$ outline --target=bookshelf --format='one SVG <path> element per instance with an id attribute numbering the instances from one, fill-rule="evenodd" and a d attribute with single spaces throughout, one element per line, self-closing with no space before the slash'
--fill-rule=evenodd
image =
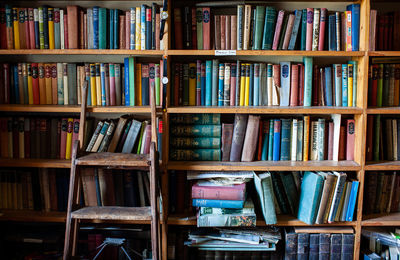
<path id="1" fill-rule="evenodd" d="M 157 107 L 157 114 L 162 116 L 163 122 L 163 137 L 162 141 L 163 149 L 160 168 L 162 172 L 161 179 L 163 202 L 163 214 L 160 220 L 161 226 L 161 254 L 163 260 L 167 259 L 167 235 L 169 226 L 196 226 L 196 219 L 192 216 L 168 215 L 168 170 L 201 170 L 234 171 L 243 170 L 266 171 L 354 171 L 360 183 L 357 205 L 357 218 L 351 222 L 336 222 L 327 226 L 350 226 L 354 228 L 356 234 L 355 239 L 354 259 L 359 259 L 360 253 L 361 229 L 365 226 L 400 226 L 400 215 L 397 213 L 385 215 L 362 215 L 364 184 L 364 177 L 367 172 L 374 171 L 387 171 L 400 170 L 400 162 L 396 161 L 388 162 L 365 162 L 366 149 L 367 115 L 395 115 L 400 114 L 400 107 L 390 107 L 372 108 L 367 106 L 368 85 L 368 70 L 370 57 L 400 57 L 400 51 L 369 51 L 369 13 L 372 0 L 344 1 L 346 0 L 324 1 L 282 1 L 278 4 L 284 8 L 291 9 L 290 5 L 294 2 L 303 6 L 323 5 L 329 2 L 329 7 L 342 9 L 346 4 L 355 3 L 361 3 L 360 28 L 360 51 L 349 52 L 345 51 L 271 51 L 237 50 L 234 55 L 225 57 L 243 60 L 258 59 L 264 61 L 277 57 L 301 57 L 334 58 L 340 60 L 357 60 L 359 65 L 358 70 L 358 78 L 357 107 L 207 107 L 191 106 L 179 107 L 169 106 L 170 96 L 165 97 L 167 102 L 165 109 Z M 202 113 L 280 115 L 321 115 L 338 114 L 354 116 L 356 126 L 355 161 L 266 162 L 245 162 L 169 161 L 168 155 L 169 125 L 169 116 L 181 113 Z M 168 30 L 166 35 L 168 44 L 164 50 L 105 50 L 77 49 L 55 50 L 0 50 L 0 59 L 4 60 L 21 59 L 47 61 L 53 58 L 62 59 L 67 56 L 69 60 L 80 62 L 84 54 L 86 59 L 101 59 L 96 54 L 107 58 L 122 61 L 120 57 L 131 56 L 146 58 L 167 58 L 168 78 L 171 79 L 171 61 L 188 57 L 192 59 L 210 57 L 215 55 L 215 50 L 177 50 L 171 48 L 173 39 L 168 37 Z M 57 222 L 61 223 L 65 221 L 65 213 L 49 212 L 1 211 L 0 221 Z M 77 114 L 81 111 L 79 106 L 45 105 L 0 105 L 0 111 L 4 113 L 73 113 Z M 34 167 L 57 168 L 71 168 L 71 160 L 29 159 L 0 159 L 0 167 Z M 143 114 L 150 117 L 151 112 L 150 107 L 134 107 L 116 106 L 102 107 L 87 107 L 87 111 L 93 116 L 101 114 Z M 291 216 L 282 215 L 278 217 L 278 226 L 304 226 L 307 225 Z M 127 9 L 132 1 L 109 0 L 101 1 L 98 5 Z M 41 1 L 37 2 L 21 1 L 24 5 L 34 5 L 49 4 L 53 6 L 66 6 L 69 1 Z M 168 0 L 168 25 L 172 24 L 172 11 L 175 4 L 184 5 L 183 1 Z M 92 6 L 95 2 L 87 1 L 73 1 L 79 6 Z M 264 220 L 258 220 L 257 226 L 265 226 Z M 148 220 L 141 220 L 141 223 L 149 224 Z M 171 85 L 166 88 L 168 94 Z M 120 221 L 124 223 L 134 223 L 127 221 Z"/>

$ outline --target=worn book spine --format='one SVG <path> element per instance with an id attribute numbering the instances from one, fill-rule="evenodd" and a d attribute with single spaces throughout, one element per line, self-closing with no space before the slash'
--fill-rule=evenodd
<path id="1" fill-rule="evenodd" d="M 202 29 L 203 35 L 203 49 L 206 50 L 210 50 L 211 48 L 211 27 L 210 29 L 211 23 L 211 17 L 210 8 L 208 7 L 204 7 L 203 10 L 203 25 Z"/>
<path id="2" fill-rule="evenodd" d="M 68 45 L 69 49 L 78 49 L 78 39 L 79 41 L 78 32 L 78 7 L 76 6 L 67 6 L 68 22 L 67 20 L 68 26 Z"/>
<path id="3" fill-rule="evenodd" d="M 189 161 L 193 160 L 208 161 L 220 161 L 221 159 L 221 150 L 219 149 L 190 149 L 192 150 L 186 149 L 173 149 L 171 150 L 170 151 L 170 158 L 171 160 L 180 161 Z"/>
<path id="4" fill-rule="evenodd" d="M 241 161 L 253 161 L 255 153 L 258 135 L 257 134 L 259 128 L 260 118 L 259 116 L 249 115 L 249 117 L 247 123 L 246 132 L 243 145 L 243 149 L 241 159 Z"/>
<path id="5" fill-rule="evenodd" d="M 230 16 L 231 20 L 231 37 L 230 42 L 231 50 L 236 50 L 237 48 L 237 17 L 236 15 L 232 15 Z"/>
<path id="6" fill-rule="evenodd" d="M 237 50 L 243 50 L 243 33 L 244 29 L 243 27 L 244 7 L 243 5 L 238 5 L 237 10 Z"/>
<path id="7" fill-rule="evenodd" d="M 297 259 L 301 260 L 305 260 L 309 259 L 310 241 L 310 234 L 308 233 L 298 233 L 297 248 Z"/>
<path id="8" fill-rule="evenodd" d="M 281 161 L 285 161 L 290 160 L 290 143 L 291 129 L 291 125 L 292 119 L 282 119 L 281 122 L 281 137 L 280 150 L 281 148 L 280 155 L 280 159 Z"/>
<path id="9" fill-rule="evenodd" d="M 329 259 L 330 255 L 330 254 L 331 234 L 327 233 L 320 233 L 319 236 L 319 259 Z"/>
<path id="10" fill-rule="evenodd" d="M 182 148 L 208 148 L 217 149 L 221 147 L 221 139 L 219 138 L 203 137 L 171 137 L 170 141 L 170 145 L 171 147 Z M 224 148 L 223 142 L 224 140 L 224 130 L 223 128 L 222 143 L 222 152 Z M 224 128 L 224 123 L 223 126 Z"/>
<path id="11" fill-rule="evenodd" d="M 245 215 L 237 214 L 228 214 L 226 215 L 205 215 L 197 217 L 197 227 L 256 227 L 256 214 L 243 214 Z M 214 259 L 213 253 L 210 257 L 208 252 L 207 255 L 205 259 L 209 259 Z M 216 256 L 215 256 L 215 259 L 220 259 Z M 218 255 L 217 250 L 215 255 Z"/>
<path id="12" fill-rule="evenodd" d="M 289 106 L 290 100 L 290 92 L 291 72 L 291 63 L 289 62 L 280 62 L 280 70 L 281 68 L 280 75 L 280 83 L 281 87 L 280 92 L 280 106 Z"/>
<path id="13" fill-rule="evenodd" d="M 279 161 L 280 157 L 280 153 L 281 137 L 281 120 L 277 119 L 278 120 L 274 120 L 274 124 L 273 139 L 273 161 Z"/>
<path id="14" fill-rule="evenodd" d="M 233 200 L 244 201 L 246 192 L 245 183 L 241 184 L 237 184 L 232 186 L 207 186 L 193 185 L 192 188 L 191 197 L 197 199 L 223 200 Z"/>
<path id="15" fill-rule="evenodd" d="M 316 8 L 314 10 L 313 25 L 313 29 L 312 50 L 314 51 L 318 50 L 318 43 L 320 35 L 320 30 L 319 32 L 320 26 L 320 13 L 321 13 L 320 9 Z"/>
<path id="16" fill-rule="evenodd" d="M 208 137 L 220 137 L 221 135 L 221 125 L 177 125 L 179 126 L 174 126 L 170 129 L 172 137 L 173 136 L 177 136 Z"/>
<path id="17" fill-rule="evenodd" d="M 313 45 L 313 38 L 314 32 L 313 28 L 314 20 L 314 9 L 312 8 L 307 8 L 307 18 L 306 37 L 306 49 L 304 50 L 310 51 L 314 49 L 312 49 Z"/>
<path id="18" fill-rule="evenodd" d="M 274 28 L 276 16 L 276 10 L 272 7 L 267 6 L 266 8 L 265 15 L 264 27 L 262 43 L 262 49 L 265 50 L 271 50 L 273 41 L 274 33 Z"/>
<path id="19" fill-rule="evenodd" d="M 248 116 L 243 114 L 235 114 L 235 118 L 233 130 L 232 143 L 230 154 L 230 161 L 240 161 L 243 145 L 246 128 L 247 124 Z"/>
<path id="20" fill-rule="evenodd" d="M 218 106 L 223 106 L 224 104 L 224 75 L 225 67 L 224 63 L 220 63 L 218 67 L 219 68 L 218 71 Z"/>
<path id="21" fill-rule="evenodd" d="M 250 45 L 250 41 L 251 23 L 251 18 L 252 10 L 251 5 L 245 5 L 244 8 L 244 15 L 243 20 L 244 18 L 243 27 L 243 50 L 248 50 Z"/>
<path id="22" fill-rule="evenodd" d="M 354 160 L 354 153 L 355 135 L 355 122 L 353 119 L 349 119 L 348 121 L 347 119 L 347 129 L 346 148 L 346 160 Z"/>
<path id="23" fill-rule="evenodd" d="M 316 233 L 318 234 L 310 234 L 309 237 L 309 254 L 308 259 L 311 260 L 318 260 L 319 258 L 319 238 L 320 234 Z"/>
<path id="24" fill-rule="evenodd" d="M 233 63 L 231 63 L 230 68 L 230 96 L 229 105 L 231 106 L 235 106 L 236 102 L 236 83 L 238 75 L 237 74 L 237 64 Z"/>
<path id="25" fill-rule="evenodd" d="M 256 15 L 255 20 L 256 18 L 255 27 L 255 31 L 254 33 L 255 35 L 253 47 L 252 49 L 255 50 L 259 50 L 261 49 L 262 39 L 263 25 L 264 27 L 265 12 L 266 10 L 264 6 L 256 6 Z"/>
<path id="26" fill-rule="evenodd" d="M 228 124 L 224 123 L 223 125 L 222 123 L 222 141 L 221 139 L 222 146 L 221 151 L 222 149 L 222 161 L 229 161 L 230 159 L 230 154 L 232 145 L 233 129 L 233 124 Z M 218 148 L 216 147 L 209 147 L 212 148 Z"/>
<path id="27" fill-rule="evenodd" d="M 298 219 L 310 225 L 314 224 L 316 218 L 321 196 L 323 183 L 323 177 L 316 173 L 312 172 L 305 172 L 302 182 L 301 187 L 301 192 L 299 202 L 299 207 L 297 215 Z"/>
<path id="28" fill-rule="evenodd" d="M 342 236 L 342 234 L 331 234 L 330 254 L 330 259 L 335 260 L 343 259 L 341 257 Z"/>
<path id="29" fill-rule="evenodd" d="M 282 46 L 282 50 L 287 50 L 289 45 L 291 35 L 292 35 L 293 28 L 295 20 L 295 16 L 294 14 L 290 14 L 288 18 L 287 25 L 286 29 Z"/>
<path id="30" fill-rule="evenodd" d="M 292 106 L 296 106 L 298 105 L 299 87 L 299 66 L 296 64 L 292 64 L 291 67 L 291 75 L 290 94 L 290 100 L 289 105 Z"/>
<path id="31" fill-rule="evenodd" d="M 292 31 L 291 33 L 290 40 L 288 47 L 288 50 L 294 50 L 296 42 L 297 42 L 297 37 L 299 33 L 299 30 L 302 18 L 302 10 L 295 10 L 295 18 Z"/>
<path id="32" fill-rule="evenodd" d="M 337 46 L 335 45 L 337 44 L 336 37 L 336 23 L 335 19 L 336 19 L 334 14 L 328 16 L 328 47 L 329 51 L 335 51 L 337 50 Z"/>
<path id="33" fill-rule="evenodd" d="M 298 244 L 298 234 L 292 231 L 291 232 L 285 231 L 285 259 L 297 259 L 297 255 L 298 247 L 297 242 Z"/>
<path id="34" fill-rule="evenodd" d="M 304 76 L 305 74 L 304 81 L 304 106 L 311 106 L 312 95 L 313 85 L 312 87 L 313 71 L 313 62 L 312 57 L 305 57 L 303 58 L 304 66 Z"/>
<path id="35" fill-rule="evenodd" d="M 327 19 L 327 14 L 328 16 L 327 9 L 325 8 L 321 8 L 320 12 L 320 16 L 319 33 L 318 50 L 320 51 L 324 50 L 325 40 L 325 31 Z"/>

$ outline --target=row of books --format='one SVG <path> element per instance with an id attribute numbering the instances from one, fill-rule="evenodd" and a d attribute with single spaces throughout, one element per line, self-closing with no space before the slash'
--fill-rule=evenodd
<path id="1" fill-rule="evenodd" d="M 338 228 L 334 227 L 330 229 L 329 228 L 297 227 L 292 228 L 287 228 L 285 231 L 285 259 L 291 260 L 298 259 L 333 259 L 352 260 L 354 255 L 354 240 L 355 236 L 351 228 Z"/>
<path id="2" fill-rule="evenodd" d="M 41 158 L 64 159 L 71 159 L 72 145 L 75 140 L 78 140 L 80 120 L 76 118 L 58 118 L 14 117 L 2 117 L 0 120 L 0 139 L 1 141 L 0 158 Z"/>
<path id="3" fill-rule="evenodd" d="M 171 104 L 175 106 L 272 106 L 309 106 L 313 105 L 326 106 L 332 106 L 355 107 L 357 103 L 357 75 L 358 65 L 357 61 L 350 61 L 346 64 L 333 64 L 329 66 L 313 66 L 312 58 L 306 57 L 304 63 L 288 62 L 282 62 L 278 64 L 252 63 L 245 63 L 238 61 L 234 63 L 229 62 L 220 63 L 218 59 L 204 61 L 198 60 L 194 63 L 177 63 L 173 65 L 173 88 L 171 88 Z"/>
<path id="4" fill-rule="evenodd" d="M 203 7 L 193 7 L 187 6 L 182 9 L 174 7 L 174 25 L 175 49 L 191 49 L 208 50 L 213 48 L 217 50 L 290 50 L 297 49 L 311 51 L 323 50 L 338 51 L 359 51 L 360 4 L 352 4 L 347 6 L 345 12 L 330 12 L 325 8 L 307 8 L 302 10 L 288 11 L 281 10 L 277 11 L 274 7 L 268 6 L 237 5 L 237 15 L 228 15 L 217 8 Z M 214 44 L 210 42 L 214 37 Z"/>
<path id="5" fill-rule="evenodd" d="M 365 203 L 364 202 L 363 208 L 364 214 L 384 213 L 399 212 L 400 196 L 400 175 L 396 172 L 369 172 L 366 176 L 364 199 Z"/>
<path id="6" fill-rule="evenodd" d="M 160 38 L 160 30 L 161 26 L 160 15 L 160 10 L 163 10 L 154 2 L 151 6 L 143 5 L 139 7 L 133 7 L 128 11 L 122 11 L 118 9 L 109 9 L 96 6 L 87 9 L 76 6 L 68 6 L 64 9 L 47 6 L 42 6 L 38 8 L 28 8 L 12 7 L 8 5 L 0 9 L 0 15 L 1 19 L 0 26 L 1 29 L 0 34 L 2 39 L 0 45 L 1 49 L 120 49 L 143 50 L 159 50 L 164 48 L 164 43 Z"/>
<path id="7" fill-rule="evenodd" d="M 150 89 L 154 88 L 156 97 L 156 105 L 161 105 L 163 96 L 159 78 L 163 76 L 160 70 L 160 64 L 152 63 L 136 63 L 133 58 L 125 58 L 125 64 L 109 63 L 88 63 L 84 64 L 66 63 L 21 63 L 15 64 L 3 63 L 0 67 L 0 104 L 30 104 L 37 105 L 41 104 L 64 105 L 77 105 L 81 104 L 84 83 L 88 81 L 87 104 L 90 106 L 138 106 L 150 104 Z"/>
<path id="8" fill-rule="evenodd" d="M 369 86 L 368 91 L 368 105 L 376 107 L 400 106 L 400 64 L 379 63 L 370 65 L 368 77 L 368 81 Z M 398 60 L 394 62 L 400 62 Z"/>
<path id="9" fill-rule="evenodd" d="M 370 22 L 369 47 L 370 51 L 380 50 L 387 51 L 395 51 L 400 50 L 400 32 L 399 34 L 400 26 L 400 11 L 392 11 L 388 13 L 382 13 L 375 10 L 370 10 Z"/>
<path id="10" fill-rule="evenodd" d="M 149 206 L 150 190 L 148 172 L 134 171 L 114 171 L 102 169 L 84 168 L 81 174 L 81 179 L 83 186 L 83 190 L 84 206 L 119 206 L 136 207 Z"/>
<path id="11" fill-rule="evenodd" d="M 59 169 L 40 168 L 36 169 L 25 169 L 21 170 L 9 169 L 2 169 L 0 173 L 0 195 L 1 199 L 0 208 L 6 209 L 25 210 L 57 211 L 66 211 L 67 201 L 68 201 L 69 173 L 67 169 Z"/>
<path id="12" fill-rule="evenodd" d="M 398 244 L 400 241 L 399 237 L 400 229 L 396 227 L 387 228 L 377 227 L 367 227 L 362 229 L 361 234 L 361 254 L 365 260 L 388 259 L 399 259 L 400 255 L 398 248 Z"/>

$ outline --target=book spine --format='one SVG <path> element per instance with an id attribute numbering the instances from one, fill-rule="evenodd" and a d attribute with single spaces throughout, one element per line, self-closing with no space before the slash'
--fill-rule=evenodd
<path id="1" fill-rule="evenodd" d="M 254 214 L 248 215 L 233 214 L 231 215 L 207 215 L 199 216 L 197 220 L 197 227 L 251 227 L 255 227 L 256 225 L 256 217 Z"/>
<path id="2" fill-rule="evenodd" d="M 346 64 L 342 64 L 342 106 L 347 107 L 348 105 L 348 65 Z"/>
<path id="3" fill-rule="evenodd" d="M 301 50 L 306 50 L 306 46 L 307 32 L 307 24 L 308 14 L 307 9 L 303 9 L 302 12 L 301 30 L 300 47 Z"/>
<path id="4" fill-rule="evenodd" d="M 324 87 L 325 87 L 324 91 L 325 97 L 325 105 L 328 106 L 333 106 L 332 91 L 332 79 L 331 75 L 332 75 L 331 71 L 331 67 L 325 67 L 325 83 Z"/>
<path id="5" fill-rule="evenodd" d="M 319 51 L 323 51 L 324 50 L 325 38 L 325 30 L 327 18 L 327 9 L 325 8 L 321 8 L 320 17 L 320 21 L 319 36 L 318 49 Z"/>
<path id="6" fill-rule="evenodd" d="M 254 41 L 253 50 L 260 50 L 261 48 L 261 44 L 263 28 L 265 16 L 265 12 L 266 10 L 264 6 L 256 6 L 256 16 L 255 33 L 255 37 Z"/>
<path id="7" fill-rule="evenodd" d="M 313 31 L 312 50 L 314 51 L 318 50 L 318 42 L 320 35 L 320 30 L 319 32 L 320 26 L 320 13 L 321 13 L 320 9 L 315 8 L 314 10 L 313 27 Z"/>
<path id="8" fill-rule="evenodd" d="M 44 45 L 44 49 L 49 49 L 49 34 L 48 17 L 48 8 L 49 7 L 45 6 L 43 8 L 43 29 Z"/>
<path id="9" fill-rule="evenodd" d="M 314 16 L 314 12 L 313 8 L 307 8 L 307 19 L 306 38 L 306 49 L 304 50 L 310 51 L 312 50 L 313 42 L 313 32 Z"/>
<path id="10" fill-rule="evenodd" d="M 76 6 L 67 6 L 68 22 L 68 48 L 71 49 L 78 49 L 78 39 L 79 41 L 78 32 L 78 7 Z"/>
<path id="11" fill-rule="evenodd" d="M 221 150 L 219 149 L 195 149 L 189 150 L 177 149 L 173 149 L 171 150 L 170 151 L 170 158 L 171 160 L 180 161 L 189 161 L 193 160 L 206 161 L 220 161 L 221 159 Z"/>
<path id="12" fill-rule="evenodd" d="M 313 69 L 313 62 L 312 57 L 305 57 L 303 58 L 304 66 L 304 76 L 305 74 L 304 83 L 305 81 L 304 88 L 304 106 L 311 106 L 312 89 Z"/>
<path id="13" fill-rule="evenodd" d="M 231 97 L 230 91 L 231 73 L 231 64 L 229 63 L 225 63 L 224 68 L 224 79 L 223 104 L 225 106 L 229 106 L 230 104 L 230 95 Z"/>
<path id="14" fill-rule="evenodd" d="M 297 39 L 297 37 L 299 30 L 300 25 L 302 18 L 302 11 L 300 10 L 295 10 L 295 19 L 292 32 L 291 33 L 290 41 L 288 46 L 288 50 L 294 50 Z"/>
<path id="15" fill-rule="evenodd" d="M 233 188 L 227 187 L 220 188 L 218 187 L 211 187 L 194 185 L 193 187 L 192 185 L 192 192 L 191 197 L 195 199 L 199 199 L 220 200 L 224 200 L 243 201 L 245 197 L 245 190 L 244 186 L 246 185 L 240 185 L 244 187 L 231 187 Z"/>
<path id="16" fill-rule="evenodd" d="M 345 27 L 346 35 L 345 39 L 346 45 L 346 51 L 352 51 L 352 33 L 353 35 L 352 28 L 352 12 L 348 10 L 349 11 L 345 11 Z"/>
<path id="17" fill-rule="evenodd" d="M 242 50 L 243 48 L 243 20 L 244 14 L 243 16 L 244 10 L 244 6 L 242 5 L 238 5 L 237 10 L 237 46 L 237 50 Z"/>
<path id="18" fill-rule="evenodd" d="M 291 77 L 290 102 L 290 106 L 297 106 L 298 104 L 299 89 L 298 85 L 299 81 L 299 66 L 296 64 L 292 64 L 291 67 Z"/>
<path id="19" fill-rule="evenodd" d="M 211 39 L 210 35 L 211 29 L 210 30 L 211 18 L 210 9 L 209 7 L 205 7 L 202 9 L 203 13 L 203 22 L 202 26 L 203 40 L 203 49 L 206 50 L 210 50 L 211 48 Z"/>
<path id="20" fill-rule="evenodd" d="M 220 148 L 221 144 L 221 140 L 220 138 L 216 138 L 206 137 L 208 138 L 202 137 L 172 137 L 170 141 L 170 145 L 171 147 L 182 148 L 203 148 L 216 149 Z"/>
<path id="21" fill-rule="evenodd" d="M 283 42 L 282 49 L 283 50 L 287 50 L 289 45 L 290 40 L 292 33 L 295 20 L 295 15 L 291 14 L 290 13 L 288 20 L 286 29 Z"/>
<path id="22" fill-rule="evenodd" d="M 201 199 L 193 199 L 193 203 L 192 205 L 196 207 L 208 207 L 227 208 L 243 208 L 243 201 L 237 200 L 219 200 Z"/>
<path id="23" fill-rule="evenodd" d="M 177 125 L 179 126 L 174 126 L 170 128 L 172 136 L 177 136 L 181 137 L 185 136 L 192 137 L 220 137 L 221 135 L 221 125 Z"/>
<path id="24" fill-rule="evenodd" d="M 290 160 L 290 145 L 291 125 L 291 119 L 282 119 L 281 122 L 281 131 L 280 150 L 281 148 L 280 155 L 280 159 L 281 161 L 285 161 Z M 275 140 L 275 136 L 274 135 L 274 140 Z M 274 132 L 275 133 L 276 133 L 275 129 Z M 276 140 L 280 140 L 278 139 L 276 139 Z"/>
<path id="25" fill-rule="evenodd" d="M 276 50 L 278 49 L 278 45 L 281 32 L 282 28 L 283 18 L 284 20 L 285 11 L 281 10 L 278 13 L 278 15 L 275 28 L 275 32 L 272 45 L 272 50 Z"/>
<path id="26" fill-rule="evenodd" d="M 219 64 L 218 77 L 218 106 L 224 106 L 224 77 L 225 65 L 222 63 Z"/>
<path id="27" fill-rule="evenodd" d="M 347 10 L 350 10 L 351 12 L 351 39 L 352 51 L 358 51 L 359 49 L 359 37 L 360 17 L 360 5 L 358 4 L 352 4 L 348 6 L 347 5 Z"/>
<path id="28" fill-rule="evenodd" d="M 273 137 L 273 161 L 279 161 L 280 153 L 281 132 L 281 120 L 274 120 Z"/>
<path id="29" fill-rule="evenodd" d="M 146 50 L 151 50 L 152 48 L 152 15 L 152 11 L 150 7 L 146 7 L 146 41 L 146 45 L 145 43 Z"/>

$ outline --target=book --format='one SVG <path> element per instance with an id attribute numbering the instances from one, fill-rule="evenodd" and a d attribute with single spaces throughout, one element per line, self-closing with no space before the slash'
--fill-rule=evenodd
<path id="1" fill-rule="evenodd" d="M 204 185 L 200 183 L 201 184 L 196 184 L 192 186 L 192 193 L 191 198 L 201 199 L 222 200 L 244 200 L 246 192 L 246 187 L 245 183 L 227 186 L 207 186 L 205 183 Z"/>
<path id="2" fill-rule="evenodd" d="M 323 181 L 323 178 L 317 174 L 312 172 L 305 172 L 301 186 L 301 191 L 299 203 L 299 209 L 297 215 L 298 219 L 308 224 L 314 224 L 318 212 L 317 212 L 321 197 Z"/>

